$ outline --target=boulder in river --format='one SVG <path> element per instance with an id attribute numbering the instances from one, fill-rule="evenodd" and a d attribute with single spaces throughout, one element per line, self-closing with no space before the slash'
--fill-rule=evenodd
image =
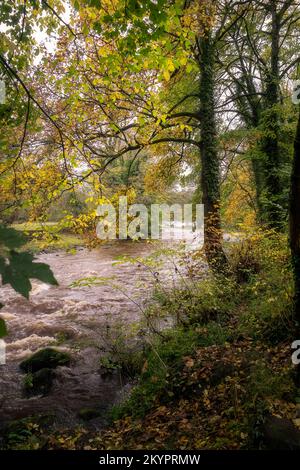
<path id="1" fill-rule="evenodd" d="M 24 392 L 27 397 L 38 395 L 46 395 L 50 392 L 55 374 L 54 370 L 49 368 L 44 368 L 34 373 L 28 373 L 25 378 L 24 383 Z"/>
<path id="2" fill-rule="evenodd" d="M 92 408 L 82 408 L 79 412 L 78 414 L 79 418 L 83 420 L 84 421 L 89 421 L 93 419 L 95 419 L 101 416 L 101 414 L 102 414 L 100 410 Z"/>
<path id="3" fill-rule="evenodd" d="M 20 363 L 20 368 L 23 372 L 30 373 L 34 373 L 44 368 L 49 369 L 54 369 L 59 366 L 64 366 L 69 365 L 70 361 L 70 355 L 64 352 L 59 351 L 52 348 L 46 348 L 40 350 L 29 357 Z"/>

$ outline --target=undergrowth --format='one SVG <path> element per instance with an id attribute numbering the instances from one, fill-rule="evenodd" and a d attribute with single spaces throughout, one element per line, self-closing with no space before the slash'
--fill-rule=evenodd
<path id="1" fill-rule="evenodd" d="M 231 270 L 230 278 L 206 276 L 204 280 L 185 282 L 169 291 L 157 284 L 153 302 L 149 308 L 151 318 L 172 316 L 175 327 L 163 332 L 163 337 L 155 336 L 150 347 L 145 350 L 144 364 L 137 383 L 127 401 L 115 407 L 112 412 L 112 419 L 146 419 L 161 406 L 173 406 L 185 397 L 187 378 L 183 372 L 188 361 L 193 365 L 197 356 L 208 347 L 231 350 L 234 357 L 236 349 L 242 351 L 237 364 L 236 358 L 232 358 L 233 369 L 228 376 L 235 377 L 237 390 L 244 387 L 241 397 L 243 412 L 247 415 L 239 420 L 238 416 L 234 416 L 237 428 L 242 435 L 248 435 L 243 447 L 254 445 L 259 434 L 258 428 L 272 408 L 272 402 L 286 400 L 285 406 L 289 409 L 287 403 L 295 403 L 295 398 L 298 393 L 292 381 L 292 368 L 289 349 L 295 329 L 295 324 L 292 314 L 293 281 L 289 261 L 286 237 L 270 232 L 262 232 L 229 246 L 227 252 Z M 279 353 L 281 347 L 285 352 L 284 358 Z M 240 371 L 240 362 L 245 364 Z M 210 393 L 216 393 L 212 386 Z M 212 353 L 211 362 L 215 360 Z"/>

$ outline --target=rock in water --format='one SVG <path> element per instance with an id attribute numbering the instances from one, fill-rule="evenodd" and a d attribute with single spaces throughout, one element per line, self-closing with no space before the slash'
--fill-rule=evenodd
<path id="1" fill-rule="evenodd" d="M 87 421 L 97 418 L 101 416 L 101 411 L 93 408 L 84 408 L 79 411 L 78 415 L 82 420 Z"/>
<path id="2" fill-rule="evenodd" d="M 33 355 L 21 362 L 20 369 L 25 372 L 30 373 L 28 372 L 34 373 L 44 368 L 49 369 L 54 369 L 59 366 L 64 366 L 69 365 L 70 361 L 70 357 L 68 353 L 58 351 L 52 348 L 45 348 L 33 354 Z"/>
<path id="3" fill-rule="evenodd" d="M 54 377 L 55 377 L 55 373 L 52 369 L 44 368 L 32 374 L 30 373 L 26 375 L 24 382 L 24 392 L 26 397 L 38 395 L 45 395 L 49 393 L 51 389 Z"/>

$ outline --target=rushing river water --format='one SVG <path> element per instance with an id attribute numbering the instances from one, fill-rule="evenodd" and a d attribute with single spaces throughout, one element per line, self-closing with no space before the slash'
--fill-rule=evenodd
<path id="1" fill-rule="evenodd" d="M 71 426 L 79 422 L 78 411 L 83 408 L 96 408 L 104 413 L 112 404 L 122 399 L 127 387 L 116 373 L 109 379 L 103 379 L 100 372 L 100 349 L 105 343 L 104 339 L 109 325 L 117 325 L 125 331 L 142 316 L 140 307 L 151 294 L 151 283 L 153 279 L 147 268 L 141 264 L 124 263 L 115 265 L 114 261 L 118 255 L 147 256 L 153 250 L 148 243 L 116 242 L 90 251 L 81 248 L 74 254 L 59 252 L 38 255 L 38 260 L 50 265 L 59 283 L 57 287 L 34 281 L 29 301 L 17 294 L 9 287 L 3 286 L 0 290 L 0 301 L 5 305 L 0 314 L 8 324 L 9 334 L 6 338 L 6 365 L 0 365 L 0 411 L 2 424 L 8 420 L 21 418 L 30 415 L 50 412 L 55 414 L 57 426 Z M 24 376 L 19 369 L 19 361 L 47 345 L 70 352 L 72 359 L 70 367 L 61 367 L 57 369 L 54 385 L 49 395 L 24 398 L 22 391 Z M 75 280 L 100 276 L 109 279 L 101 285 L 71 287 Z M 96 427 L 104 424 L 105 420 L 101 417 L 91 423 Z M 119 285 L 120 290 L 113 287 L 111 283 Z"/>

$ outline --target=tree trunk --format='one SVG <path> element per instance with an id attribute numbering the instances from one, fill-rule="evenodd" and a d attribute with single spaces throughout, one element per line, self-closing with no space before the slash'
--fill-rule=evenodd
<path id="1" fill-rule="evenodd" d="M 291 183 L 289 217 L 289 229 L 290 243 L 294 273 L 295 285 L 295 315 L 300 330 L 300 109 L 299 111 L 299 117 L 294 147 L 294 157 L 291 178 Z"/>
<path id="2" fill-rule="evenodd" d="M 214 77 L 215 55 L 214 45 L 210 34 L 208 32 L 206 36 L 199 39 L 201 50 L 199 61 L 200 72 L 201 76 L 200 81 L 200 122 L 201 144 L 200 150 L 201 154 L 201 184 L 203 196 L 205 223 L 204 233 L 205 241 L 205 251 L 207 259 L 211 267 L 217 272 L 226 271 L 228 263 L 222 245 L 221 217 L 220 216 L 220 165 L 218 156 L 214 93 Z"/>
<path id="3" fill-rule="evenodd" d="M 266 82 L 266 97 L 264 103 L 266 107 L 265 120 L 262 125 L 266 134 L 261 143 L 261 149 L 264 155 L 265 160 L 264 165 L 264 173 L 266 188 L 266 193 L 264 196 L 263 210 L 265 218 L 265 222 L 271 227 L 277 229 L 282 227 L 283 211 L 281 202 L 282 198 L 282 191 L 280 179 L 280 160 L 279 137 L 279 125 L 278 106 L 280 103 L 280 93 L 279 89 L 280 77 L 279 65 L 280 37 L 280 19 L 277 11 L 276 0 L 271 0 L 270 5 L 272 20 L 271 43 L 271 68 L 267 71 Z"/>

